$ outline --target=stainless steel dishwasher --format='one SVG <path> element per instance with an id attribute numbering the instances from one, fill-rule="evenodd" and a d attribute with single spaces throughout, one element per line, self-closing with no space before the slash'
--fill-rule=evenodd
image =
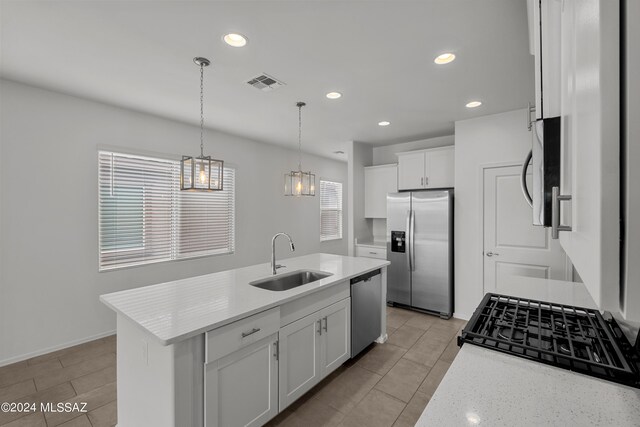
<path id="1" fill-rule="evenodd" d="M 381 335 L 382 286 L 381 277 L 381 270 L 378 269 L 351 279 L 351 357 L 354 357 Z"/>

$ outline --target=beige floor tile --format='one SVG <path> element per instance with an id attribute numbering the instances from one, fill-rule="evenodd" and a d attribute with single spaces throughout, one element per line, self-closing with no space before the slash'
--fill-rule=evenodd
<path id="1" fill-rule="evenodd" d="M 386 331 L 387 335 L 390 336 L 398 329 L 396 328 L 394 328 L 388 325 L 387 324 Z"/>
<path id="2" fill-rule="evenodd" d="M 405 353 L 406 349 L 401 348 L 388 343 L 383 344 L 377 344 L 357 362 L 357 365 L 368 370 L 376 373 L 380 375 L 385 375 Z"/>
<path id="3" fill-rule="evenodd" d="M 457 354 L 458 354 L 460 348 L 457 343 L 457 337 L 454 337 L 449 343 L 442 354 L 439 360 L 442 360 L 448 362 L 452 362 Z"/>
<path id="4" fill-rule="evenodd" d="M 349 414 L 344 420 L 342 424 L 346 427 L 391 427 L 405 407 L 404 403 L 378 390 L 374 389 L 367 394 L 362 400 Z"/>
<path id="5" fill-rule="evenodd" d="M 7 424 L 2 424 L 2 427 L 47 427 L 43 414 L 39 412 L 36 412 L 19 418 Z"/>
<path id="6" fill-rule="evenodd" d="M 403 348 L 408 349 L 412 347 L 417 341 L 425 332 L 424 330 L 410 326 L 405 324 L 394 331 L 392 335 L 389 336 L 388 343 Z"/>
<path id="7" fill-rule="evenodd" d="M 437 341 L 427 339 L 426 340 L 424 334 L 413 347 L 404 354 L 404 358 L 424 365 L 428 367 L 434 366 L 444 351 L 448 344 L 447 342 Z"/>
<path id="8" fill-rule="evenodd" d="M 291 411 L 287 408 L 282 412 L 280 413 L 268 422 L 264 427 L 278 427 L 283 426 L 289 417 L 294 417 L 293 412 Z M 299 419 L 299 417 L 295 416 L 295 417 Z"/>
<path id="9" fill-rule="evenodd" d="M 398 328 L 408 321 L 414 315 L 412 311 L 397 308 L 393 308 L 393 309 L 387 316 L 387 325 L 388 325 L 394 328 Z"/>
<path id="10" fill-rule="evenodd" d="M 54 372 L 63 368 L 58 359 L 52 359 L 30 367 L 27 363 L 16 365 L 16 368 L 3 370 L 0 374 L 0 387 L 4 387 L 36 377 L 36 376 Z"/>
<path id="11" fill-rule="evenodd" d="M 451 364 L 442 360 L 438 360 L 429 373 L 419 388 L 418 391 L 425 394 L 430 399 L 449 368 Z"/>
<path id="12" fill-rule="evenodd" d="M 11 402 L 28 395 L 36 392 L 35 384 L 32 379 L 30 379 L 6 387 L 0 388 L 0 402 Z"/>
<path id="13" fill-rule="evenodd" d="M 376 384 L 375 388 L 388 394 L 406 403 L 410 401 L 412 397 L 427 375 L 429 371 L 429 367 L 404 359 L 400 359 L 392 369 Z"/>
<path id="14" fill-rule="evenodd" d="M 97 356 L 108 353 L 115 353 L 115 343 L 99 340 L 99 344 L 79 350 L 60 356 L 59 359 L 64 368 L 96 357 Z"/>
<path id="15" fill-rule="evenodd" d="M 27 361 L 22 361 L 14 363 L 7 365 L 0 367 L 0 377 L 1 379 L 3 375 L 8 373 L 26 368 L 28 365 Z"/>
<path id="16" fill-rule="evenodd" d="M 65 399 L 65 402 L 76 404 L 86 403 L 86 411 L 93 411 L 100 407 L 116 400 L 116 383 L 111 383 L 102 387 L 77 396 L 70 399 Z M 45 413 L 45 417 L 49 426 L 61 424 L 78 416 L 78 412 L 53 412 L 51 413 Z"/>
<path id="17" fill-rule="evenodd" d="M 98 339 L 62 349 L 32 358 L 27 361 L 29 365 L 34 365 L 56 358 L 62 358 L 72 356 L 77 353 L 89 353 L 101 347 L 108 346 L 109 344 L 105 342 L 104 339 Z"/>
<path id="18" fill-rule="evenodd" d="M 117 405 L 116 400 L 105 405 L 93 410 L 88 413 L 88 417 L 93 427 L 111 427 L 117 425 Z"/>
<path id="19" fill-rule="evenodd" d="M 82 415 L 64 423 L 59 425 L 58 427 L 92 427 L 92 425 L 87 415 L 84 414 Z"/>
<path id="20" fill-rule="evenodd" d="M 416 392 L 394 424 L 393 427 L 413 427 L 421 415 L 429 401 L 429 397 L 425 394 L 420 392 Z"/>
<path id="21" fill-rule="evenodd" d="M 115 353 L 107 353 L 61 369 L 35 377 L 36 386 L 38 390 L 43 390 L 53 386 L 94 372 L 116 364 L 116 357 Z M 34 366 L 41 366 L 41 364 Z"/>
<path id="22" fill-rule="evenodd" d="M 294 411 L 295 415 L 305 422 L 305 426 L 331 427 L 335 427 L 341 422 L 345 415 L 324 403 L 320 399 L 312 398 L 308 400 Z"/>
<path id="23" fill-rule="evenodd" d="M 319 390 L 314 397 L 329 406 L 345 414 L 355 407 L 360 400 L 370 391 L 381 378 L 381 376 L 366 369 L 362 368 L 357 364 L 350 367 Z"/>
<path id="24" fill-rule="evenodd" d="M 109 366 L 109 367 L 75 379 L 71 381 L 72 384 L 77 394 L 85 393 L 109 383 L 115 382 L 117 378 L 116 366 Z"/>
<path id="25" fill-rule="evenodd" d="M 54 403 L 63 402 L 75 396 L 75 392 L 71 384 L 67 382 L 51 388 L 31 394 L 16 400 L 16 402 L 35 403 L 37 408 L 39 409 L 40 403 Z M 4 424 L 22 417 L 24 414 L 16 413 L 12 413 L 0 412 L 0 426 Z"/>
<path id="26" fill-rule="evenodd" d="M 417 313 L 417 315 L 412 317 L 408 320 L 407 319 L 406 325 L 425 330 L 427 330 L 433 325 L 437 318 L 436 316 L 421 313 Z"/>

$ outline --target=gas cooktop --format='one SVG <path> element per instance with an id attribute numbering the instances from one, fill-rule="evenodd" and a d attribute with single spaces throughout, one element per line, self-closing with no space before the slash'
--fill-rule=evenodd
<path id="1" fill-rule="evenodd" d="M 458 346 L 469 343 L 581 373 L 640 388 L 640 350 L 631 345 L 614 319 L 608 314 L 603 315 L 596 310 L 489 293 L 484 298 L 458 339 Z"/>

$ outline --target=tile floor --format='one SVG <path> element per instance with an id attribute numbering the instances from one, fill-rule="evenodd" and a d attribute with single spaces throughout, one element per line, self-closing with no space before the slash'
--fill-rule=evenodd
<path id="1" fill-rule="evenodd" d="M 356 358 L 347 362 L 300 399 L 271 421 L 267 426 L 306 427 L 334 426 L 339 427 L 402 427 L 414 425 L 458 352 L 456 337 L 467 322 L 457 319 L 443 320 L 436 317 L 397 308 L 388 307 L 387 328 L 389 338 L 386 344 L 374 344 Z"/>
<path id="2" fill-rule="evenodd" d="M 47 354 L 0 368 L 0 402 L 34 402 L 39 406 L 40 402 L 51 402 L 55 404 L 59 402 L 87 402 L 87 413 L 37 412 L 29 414 L 0 412 L 0 426 L 7 427 L 46 426 L 83 427 L 114 426 L 116 422 L 116 340 L 115 335 Z"/>
<path id="3" fill-rule="evenodd" d="M 345 364 L 270 422 L 268 426 L 300 426 L 309 427 L 332 426 L 356 427 L 413 426 L 431 397 L 458 351 L 455 339 L 465 322 L 456 319 L 444 320 L 431 316 L 396 308 L 388 308 L 388 342 L 382 345 L 374 344 L 357 357 Z M 0 412 L 0 427 L 40 426 L 89 427 L 114 426 L 116 422 L 116 341 L 114 335 L 0 368 L 0 402 L 87 402 L 87 413 L 35 413 L 26 415 Z"/>

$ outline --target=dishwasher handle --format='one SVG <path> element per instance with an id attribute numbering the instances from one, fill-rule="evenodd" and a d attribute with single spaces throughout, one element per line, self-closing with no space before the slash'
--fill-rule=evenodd
<path id="1" fill-rule="evenodd" d="M 372 271 L 353 278 L 351 279 L 350 283 L 351 285 L 364 281 L 370 281 L 373 277 L 381 274 L 381 269 L 377 269 Z"/>

